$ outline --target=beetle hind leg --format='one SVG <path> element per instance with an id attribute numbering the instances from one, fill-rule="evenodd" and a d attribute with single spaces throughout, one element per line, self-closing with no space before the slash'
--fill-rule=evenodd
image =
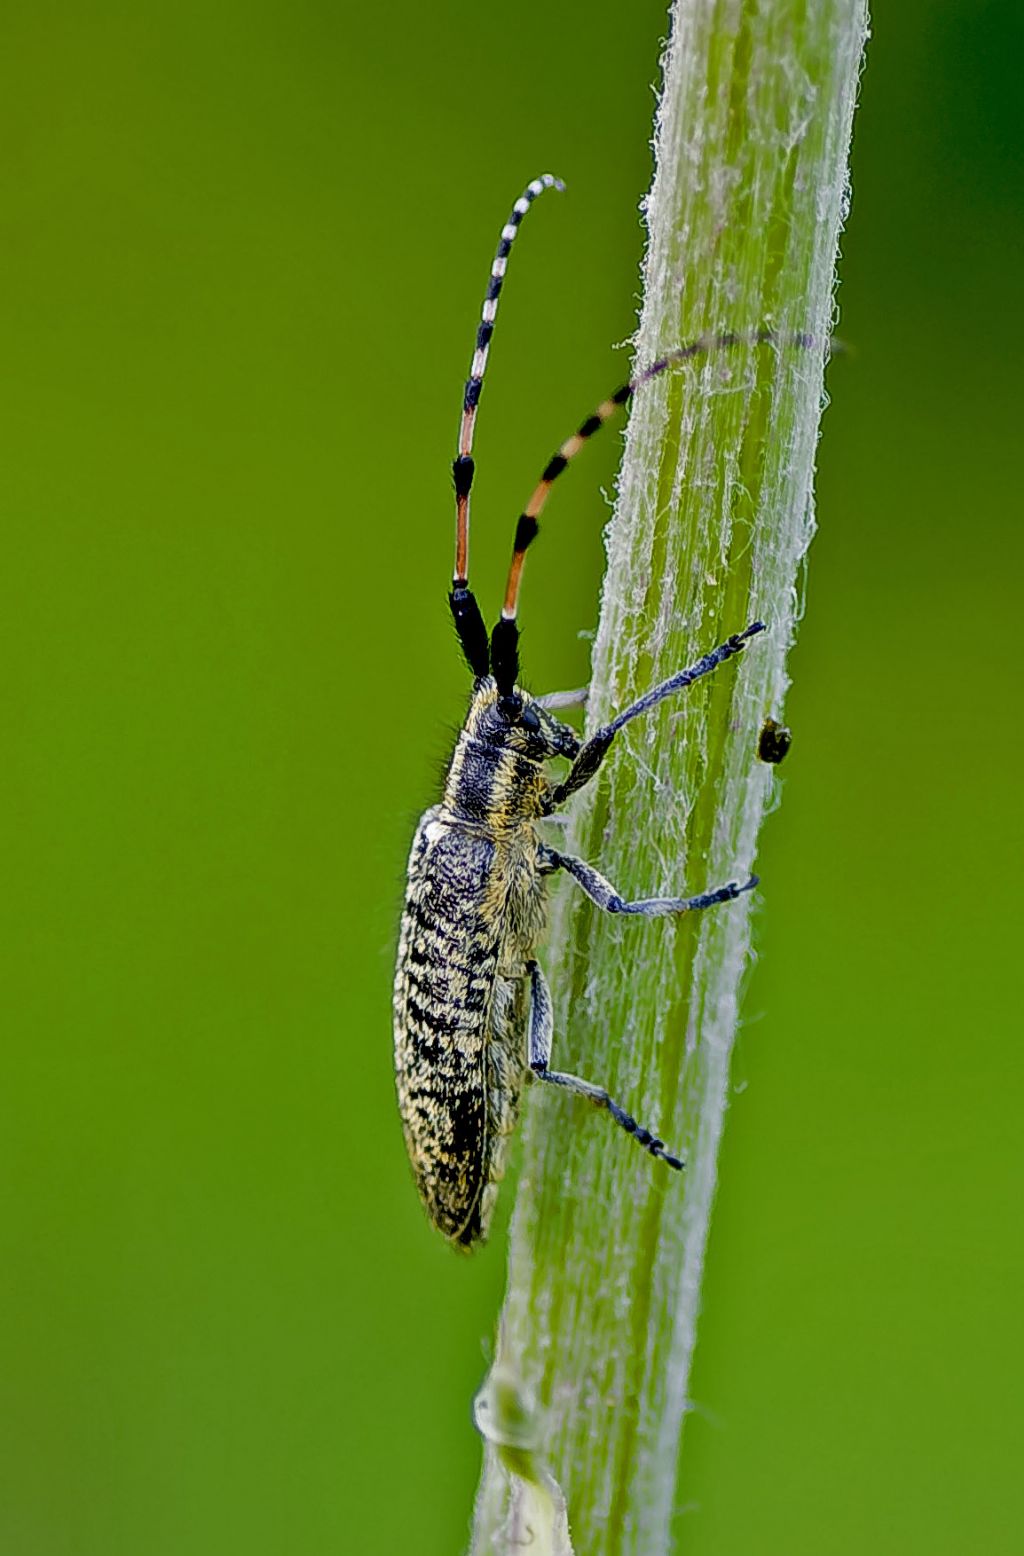
<path id="1" fill-rule="evenodd" d="M 643 1148 L 675 1170 L 683 1170 L 685 1162 L 665 1149 L 664 1143 L 613 1100 L 607 1090 L 572 1074 L 551 1070 L 549 1065 L 553 1032 L 553 1014 L 550 993 L 542 971 L 534 960 L 528 964 L 531 992 L 531 1004 L 528 1034 L 530 1070 L 536 1078 L 575 1093 L 608 1112 L 618 1125 L 634 1138 Z"/>

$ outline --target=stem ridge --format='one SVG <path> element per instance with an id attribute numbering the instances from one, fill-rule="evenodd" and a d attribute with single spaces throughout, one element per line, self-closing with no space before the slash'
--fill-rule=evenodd
<path id="1" fill-rule="evenodd" d="M 788 679 L 785 662 L 800 612 L 800 567 L 814 530 L 813 480 L 840 229 L 848 208 L 848 148 L 867 23 L 866 0 L 675 0 L 657 123 L 637 361 L 655 363 L 684 342 L 744 326 L 735 348 L 656 377 L 633 405 L 613 520 L 586 718 L 589 735 L 745 621 L 767 621 L 728 674 L 709 676 L 621 731 L 597 781 L 573 802 L 566 849 L 596 863 L 630 899 L 672 894 L 682 881 L 744 880 L 753 873 L 759 827 L 779 781 L 756 754 L 763 718 L 781 716 Z M 564 891 L 556 898 L 546 962 L 554 1000 L 557 1063 L 595 1078 L 686 1156 L 685 1174 L 664 1173 L 574 1100 L 531 1087 L 524 1124 L 524 1162 L 510 1238 L 507 1293 L 499 1327 L 498 1362 L 538 1404 L 545 1460 L 565 1496 L 574 1547 L 590 1556 L 662 1556 L 671 1548 L 682 1428 L 743 974 L 749 961 L 751 896 L 674 920 L 611 919 Z M 512 1480 L 489 1454 L 477 1498 L 474 1556 L 507 1552 Z M 760 334 L 772 336 L 776 350 L 743 348 Z"/>

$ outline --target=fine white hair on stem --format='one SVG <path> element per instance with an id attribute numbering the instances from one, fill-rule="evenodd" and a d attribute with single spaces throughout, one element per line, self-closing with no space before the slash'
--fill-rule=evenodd
<path id="1" fill-rule="evenodd" d="M 848 150 L 867 25 L 866 0 L 675 0 L 656 126 L 654 184 L 644 208 L 649 232 L 636 360 L 640 370 L 687 340 L 717 331 L 767 339 L 676 368 L 643 387 L 632 409 L 613 522 L 586 718 L 592 730 L 645 690 L 758 617 L 769 624 L 738 659 L 621 733 L 598 780 L 578 796 L 565 849 L 593 860 L 625 896 L 693 893 L 751 873 L 761 822 L 777 791 L 772 769 L 757 760 L 758 732 L 766 716 L 780 717 L 788 682 L 786 658 L 802 608 L 802 563 L 814 529 L 813 480 L 840 228 L 848 210 Z M 568 883 L 558 891 L 545 959 L 555 1004 L 555 1062 L 606 1087 L 687 1161 L 685 1175 L 670 1174 L 577 1099 L 532 1087 L 525 1110 L 523 1165 L 510 1238 L 507 1293 L 499 1325 L 498 1364 L 537 1405 L 544 1461 L 565 1498 L 574 1548 L 591 1556 L 663 1556 L 671 1547 L 681 1437 L 741 987 L 750 952 L 751 897 L 678 921 L 608 922 Z M 474 1556 L 509 1552 L 515 1474 L 489 1453 L 477 1500 Z"/>

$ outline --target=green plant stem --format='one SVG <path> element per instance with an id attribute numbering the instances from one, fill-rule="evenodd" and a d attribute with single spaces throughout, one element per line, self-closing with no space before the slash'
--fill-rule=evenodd
<path id="1" fill-rule="evenodd" d="M 839 232 L 847 207 L 849 141 L 867 20 L 864 0 L 676 0 L 658 121 L 638 366 L 707 331 L 744 334 L 747 342 L 667 373 L 640 391 L 629 424 L 594 656 L 589 728 L 757 616 L 770 627 L 734 662 L 622 733 L 599 780 L 578 798 L 564 848 L 593 860 L 628 897 L 693 892 L 746 876 L 754 866 L 758 831 L 773 791 L 773 771 L 756 760 L 757 735 L 764 717 L 781 713 L 799 604 L 798 573 L 814 528 L 812 488 Z M 668 1171 L 577 1099 L 535 1086 L 527 1100 L 523 1167 L 513 1223 L 497 1360 L 541 1409 L 544 1461 L 565 1496 L 575 1550 L 588 1556 L 664 1556 L 670 1544 L 682 1427 L 740 989 L 749 954 L 752 897 L 682 920 L 607 919 L 564 882 L 556 899 L 546 960 L 556 1007 L 554 1063 L 600 1083 L 688 1161 L 684 1176 Z M 477 1504 L 474 1552 L 509 1551 L 514 1479 L 490 1445 Z M 754 345 L 751 337 L 770 326 L 778 344 Z"/>

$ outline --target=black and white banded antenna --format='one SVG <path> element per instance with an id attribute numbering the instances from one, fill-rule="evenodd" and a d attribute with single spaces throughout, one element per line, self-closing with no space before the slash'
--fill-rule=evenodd
<path id="1" fill-rule="evenodd" d="M 470 371 L 465 387 L 457 455 L 452 466 L 456 498 L 456 538 L 453 582 L 449 600 L 458 636 L 468 664 L 475 677 L 480 678 L 489 674 L 490 660 L 488 636 L 479 607 L 468 585 L 468 560 L 470 495 L 475 471 L 472 450 L 477 412 L 494 324 L 510 251 L 523 218 L 534 201 L 547 189 L 565 190 L 562 181 L 549 172 L 532 180 L 515 203 L 500 236 L 483 304 Z"/>

